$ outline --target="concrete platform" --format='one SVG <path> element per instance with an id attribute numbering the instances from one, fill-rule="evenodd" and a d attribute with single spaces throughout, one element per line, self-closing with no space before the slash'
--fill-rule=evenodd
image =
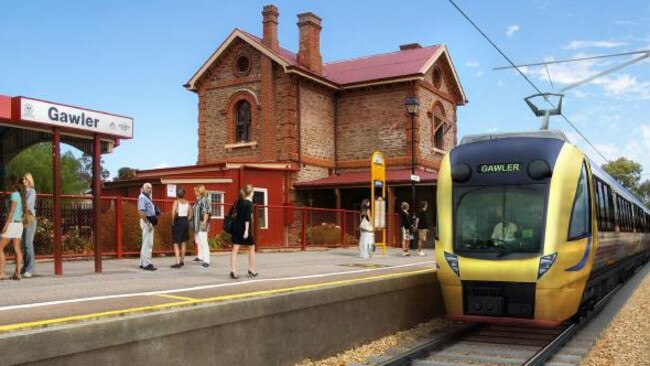
<path id="1" fill-rule="evenodd" d="M 330 331 L 334 337 L 330 343 L 319 340 L 311 349 L 303 345 L 286 352 L 287 357 L 274 359 L 280 363 L 302 357 L 326 354 L 333 347 L 345 347 L 359 341 L 394 331 L 424 320 L 441 311 L 441 302 L 432 303 L 439 294 L 435 287 L 434 252 L 428 249 L 425 256 L 402 257 L 400 249 L 389 249 L 386 255 L 376 255 L 370 259 L 358 259 L 356 248 L 311 251 L 258 253 L 259 278 L 246 277 L 247 257 L 244 253 L 238 257 L 240 279 L 234 281 L 228 277 L 228 254 L 214 254 L 209 269 L 190 261 L 181 269 L 172 269 L 173 258 L 155 258 L 154 263 L 160 270 L 151 272 L 138 269 L 138 259 L 104 260 L 102 274 L 95 274 L 93 261 L 64 261 L 64 276 L 53 276 L 53 263 L 38 263 L 35 277 L 18 281 L 2 281 L 0 301 L 0 344 L 4 346 L 36 342 L 34 346 L 44 350 L 56 345 L 48 355 L 15 355 L 14 362 L 42 362 L 53 364 L 55 357 L 61 357 L 63 364 L 84 363 L 87 359 L 77 354 L 97 356 L 96 352 L 120 345 L 104 356 L 114 364 L 116 354 L 131 362 L 134 355 L 150 354 L 141 350 L 143 339 L 140 331 L 128 332 L 111 342 L 112 327 L 126 328 L 151 329 L 149 336 L 161 342 L 177 342 L 179 332 L 192 338 L 207 326 L 193 324 L 195 318 L 210 319 L 212 329 L 236 329 L 265 325 L 271 334 L 290 326 L 296 331 L 297 342 L 306 337 L 299 332 L 311 330 L 310 325 L 322 322 L 323 338 Z M 350 329 L 345 337 L 337 335 L 340 326 L 348 327 L 352 320 L 359 317 L 358 305 L 364 308 L 373 304 L 383 307 L 376 313 L 390 316 L 403 306 L 404 314 L 379 324 L 370 316 L 360 315 L 369 324 L 359 329 Z M 277 347 L 260 348 L 259 358 L 252 358 L 248 364 L 272 357 Z M 76 345 L 67 350 L 61 348 L 62 336 L 66 343 L 75 344 L 70 338 L 77 337 Z M 107 343 L 85 342 L 89 337 L 100 339 Z M 159 318 L 164 319 L 165 329 L 156 329 L 161 326 Z M 337 321 L 328 320 L 335 313 Z M 246 309 L 241 315 L 236 309 Z M 278 324 L 278 318 L 284 318 L 282 324 Z"/>

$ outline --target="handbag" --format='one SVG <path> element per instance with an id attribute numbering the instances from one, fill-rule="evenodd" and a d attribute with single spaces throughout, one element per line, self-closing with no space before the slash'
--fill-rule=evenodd
<path id="1" fill-rule="evenodd" d="M 155 215 L 151 216 L 147 216 L 148 221 L 153 225 L 151 226 L 156 226 L 158 222 L 158 217 Z"/>
<path id="2" fill-rule="evenodd" d="M 236 201 L 232 206 L 229 211 L 228 216 L 227 214 L 224 218 L 223 225 L 223 230 L 227 233 L 232 234 L 233 230 L 234 232 L 235 223 L 237 216 L 237 210 L 236 206 L 237 206 L 239 201 Z"/>
<path id="3" fill-rule="evenodd" d="M 360 225 L 359 226 L 360 230 L 366 232 L 374 232 L 374 228 L 373 227 L 367 218 L 364 216 L 361 221 Z"/>
<path id="4" fill-rule="evenodd" d="M 30 226 L 34 221 L 35 217 L 28 210 L 24 213 L 22 221 L 24 226 Z"/>

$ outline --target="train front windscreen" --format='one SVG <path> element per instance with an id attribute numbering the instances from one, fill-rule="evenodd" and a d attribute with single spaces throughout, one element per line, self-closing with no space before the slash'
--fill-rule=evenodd
<path id="1" fill-rule="evenodd" d="M 470 257 L 498 259 L 510 259 L 525 256 L 537 255 L 542 249 L 546 199 L 548 188 L 547 184 L 522 184 L 520 185 L 464 186 L 454 188 L 454 209 L 455 213 L 454 246 L 454 251 L 458 254 Z"/>

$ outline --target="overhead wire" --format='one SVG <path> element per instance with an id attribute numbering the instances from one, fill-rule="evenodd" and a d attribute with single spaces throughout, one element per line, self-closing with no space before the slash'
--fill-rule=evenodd
<path id="1" fill-rule="evenodd" d="M 507 60 L 510 64 L 539 94 L 545 94 L 518 68 L 521 67 L 514 64 L 514 63 L 476 24 L 453 0 L 448 0 L 461 14 L 503 57 Z M 590 146 L 595 151 L 608 163 L 610 162 L 591 142 L 564 114 L 560 114 L 563 118 Z M 556 107 L 544 95 L 544 98 L 551 106 Z"/>
<path id="2" fill-rule="evenodd" d="M 524 64 L 513 66 L 506 66 L 493 68 L 494 71 L 507 69 L 515 67 L 517 68 L 520 67 L 543 66 L 554 64 L 575 62 L 606 58 L 626 56 L 627 55 L 643 54 L 650 53 L 650 49 L 646 50 L 642 50 L 630 52 L 610 54 L 605 55 L 591 56 L 570 59 L 554 60 L 536 63 Z"/>

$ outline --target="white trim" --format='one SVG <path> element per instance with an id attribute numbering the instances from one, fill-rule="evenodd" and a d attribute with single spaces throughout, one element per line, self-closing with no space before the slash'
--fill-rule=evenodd
<path id="1" fill-rule="evenodd" d="M 223 191 L 212 191 L 210 190 L 205 192 L 207 193 L 205 194 L 209 195 L 211 204 L 213 203 L 211 194 L 216 194 L 221 195 L 221 200 L 220 204 L 221 214 L 219 215 L 212 215 L 211 214 L 210 219 L 223 219 L 225 215 L 225 192 Z M 212 211 L 214 214 L 214 208 Z"/>
<path id="2" fill-rule="evenodd" d="M 253 189 L 253 193 L 258 192 L 264 193 L 264 206 L 268 206 L 268 189 L 266 188 L 260 188 L 254 187 Z M 262 229 L 267 229 L 269 228 L 268 215 L 268 207 L 264 207 L 264 222 L 265 226 L 259 228 Z"/>
<path id="3" fill-rule="evenodd" d="M 291 168 L 291 164 L 275 163 L 225 163 L 225 170 L 235 169 L 239 169 L 242 167 L 258 168 L 271 169 L 282 170 Z"/>
<path id="4" fill-rule="evenodd" d="M 227 150 L 229 150 L 241 148 L 247 148 L 256 149 L 258 145 L 258 141 L 254 141 L 250 142 L 241 142 L 229 144 L 225 144 L 224 147 Z"/>
<path id="5" fill-rule="evenodd" d="M 256 105 L 258 108 L 261 104 L 257 96 L 252 90 L 245 88 L 239 88 L 241 89 L 237 89 L 231 94 L 234 95 L 240 92 L 245 92 L 251 95 L 255 99 Z"/>
<path id="6" fill-rule="evenodd" d="M 182 177 L 178 179 L 161 179 L 161 184 L 203 184 L 210 183 L 215 184 L 213 183 L 220 184 L 228 184 L 233 182 L 233 179 L 229 178 L 201 178 L 191 179 L 187 178 L 183 179 Z"/>
<path id="7" fill-rule="evenodd" d="M 442 44 L 439 51 L 436 52 L 420 71 L 420 73 L 425 74 L 433 65 L 441 55 L 445 55 L 449 64 L 453 75 L 462 97 L 462 104 L 464 105 L 467 100 L 466 96 L 452 60 L 446 45 Z"/>
<path id="8" fill-rule="evenodd" d="M 347 90 L 364 87 L 369 86 L 385 84 L 402 82 L 418 80 L 423 80 L 425 76 L 417 76 L 411 77 L 392 79 L 388 79 L 379 81 L 370 81 L 365 83 L 357 84 L 353 84 L 349 86 L 345 86 L 341 89 Z"/>

